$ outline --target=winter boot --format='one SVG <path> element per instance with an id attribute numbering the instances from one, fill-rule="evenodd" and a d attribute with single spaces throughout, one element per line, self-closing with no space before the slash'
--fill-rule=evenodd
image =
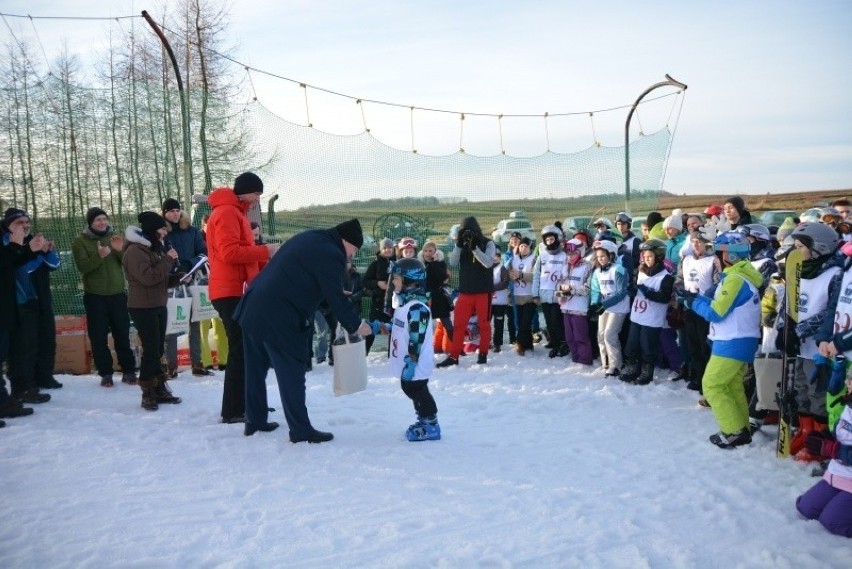
<path id="1" fill-rule="evenodd" d="M 748 428 L 746 428 L 734 434 L 726 434 L 720 431 L 720 432 L 709 437 L 710 442 L 721 448 L 730 449 L 743 445 L 750 444 L 752 439 L 751 434 Z"/>
<path id="2" fill-rule="evenodd" d="M 407 440 L 413 442 L 429 440 L 440 440 L 441 436 L 441 431 L 436 416 L 418 418 L 416 422 L 407 428 L 406 435 Z"/>
<path id="3" fill-rule="evenodd" d="M 477 364 L 482 365 L 487 364 L 487 354 L 483 353 L 479 353 L 478 356 L 477 360 Z"/>
<path id="4" fill-rule="evenodd" d="M 177 404 L 181 403 L 181 398 L 174 396 L 167 384 L 166 379 L 161 377 L 156 381 L 155 392 L 156 402 L 160 404 Z"/>
<path id="5" fill-rule="evenodd" d="M 633 383 L 639 375 L 639 367 L 638 363 L 634 362 L 630 362 L 625 365 L 622 369 L 620 374 L 619 379 L 627 383 Z"/>
<path id="6" fill-rule="evenodd" d="M 678 381 L 683 380 L 690 381 L 689 365 L 682 363 L 679 368 L 677 374 L 671 381 Z"/>
<path id="7" fill-rule="evenodd" d="M 123 372 L 122 375 L 121 382 L 130 385 L 137 385 L 137 380 L 135 372 L 129 371 L 127 372 Z"/>
<path id="8" fill-rule="evenodd" d="M 442 361 L 434 366 L 440 368 L 449 367 L 454 365 L 458 365 L 458 360 L 452 356 L 448 356 Z"/>
<path id="9" fill-rule="evenodd" d="M 643 363 L 641 366 L 641 371 L 634 382 L 638 385 L 647 385 L 653 381 L 654 371 L 655 367 L 654 364 Z"/>
<path id="10" fill-rule="evenodd" d="M 156 411 L 158 407 L 156 391 L 157 379 L 151 379 L 145 380 L 139 378 L 138 383 L 142 392 L 142 397 L 141 406 L 145 409 L 151 411 Z"/>
<path id="11" fill-rule="evenodd" d="M 558 349 L 557 356 L 558 357 L 565 357 L 569 355 L 570 354 L 570 350 L 567 344 L 563 342 L 564 343 L 561 343 Z"/>
<path id="12" fill-rule="evenodd" d="M 100 387 L 106 387 L 110 388 L 114 386 L 113 374 L 106 374 L 101 376 Z"/>

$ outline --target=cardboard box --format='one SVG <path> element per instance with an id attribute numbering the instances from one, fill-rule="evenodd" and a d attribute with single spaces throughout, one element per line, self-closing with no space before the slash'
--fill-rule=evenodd
<path id="1" fill-rule="evenodd" d="M 91 373 L 92 365 L 91 355 L 87 348 L 87 338 L 84 332 L 74 334 L 68 333 L 55 336 L 57 345 L 54 369 L 54 373 L 59 374 L 87 374 Z"/>
<path id="2" fill-rule="evenodd" d="M 77 333 L 81 332 L 85 333 L 87 329 L 87 322 L 85 314 L 81 316 L 65 315 L 57 315 L 55 318 L 56 334 Z"/>
<path id="3" fill-rule="evenodd" d="M 141 362 L 141 353 L 142 355 L 141 341 L 134 327 L 130 328 L 129 336 L 130 348 L 134 356 L 136 369 L 139 369 Z M 114 348 L 114 341 L 111 332 L 108 336 L 108 345 L 113 361 L 113 367 L 115 371 L 119 372 L 123 371 L 118 360 L 117 354 Z"/>

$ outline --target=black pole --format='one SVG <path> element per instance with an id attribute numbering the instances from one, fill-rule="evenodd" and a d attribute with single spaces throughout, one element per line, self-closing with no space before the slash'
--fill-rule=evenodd
<path id="1" fill-rule="evenodd" d="M 644 97 L 654 90 L 661 87 L 668 86 L 673 86 L 683 90 L 687 90 L 687 85 L 680 82 L 672 78 L 669 74 L 665 74 L 666 81 L 657 83 L 646 89 L 636 100 L 632 106 L 628 114 L 625 125 L 624 143 L 625 151 L 625 211 L 630 214 L 630 173 L 629 150 L 629 130 L 632 117 L 638 105 Z"/>
<path id="2" fill-rule="evenodd" d="M 143 10 L 142 15 L 152 28 L 163 44 L 171 60 L 176 78 L 180 97 L 182 121 L 183 149 L 183 171 L 184 189 L 183 204 L 190 204 L 191 168 L 191 157 L 189 123 L 189 116 L 187 100 L 187 96 L 184 89 L 181 75 L 174 51 L 164 34 L 147 12 Z"/>

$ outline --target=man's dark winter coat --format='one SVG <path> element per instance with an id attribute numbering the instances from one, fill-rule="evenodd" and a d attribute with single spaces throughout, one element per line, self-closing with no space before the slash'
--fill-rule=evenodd
<path id="1" fill-rule="evenodd" d="M 304 336 L 309 335 L 315 313 L 323 299 L 327 301 L 332 312 L 344 328 L 354 334 L 362 321 L 344 293 L 345 252 L 338 231 L 331 229 L 306 231 L 296 235 L 285 243 L 250 285 L 236 309 L 234 317 L 242 327 L 244 334 L 276 345 L 291 353 L 295 351 L 307 357 L 308 348 Z"/>

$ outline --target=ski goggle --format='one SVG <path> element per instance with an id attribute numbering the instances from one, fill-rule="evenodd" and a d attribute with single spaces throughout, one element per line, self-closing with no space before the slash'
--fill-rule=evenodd
<path id="1" fill-rule="evenodd" d="M 570 252 L 575 252 L 582 251 L 583 245 L 581 244 L 577 244 L 569 242 L 565 245 L 567 251 Z"/>
<path id="2" fill-rule="evenodd" d="M 399 249 L 412 248 L 417 248 L 417 243 L 415 239 L 407 237 L 400 240 L 399 245 Z"/>
<path id="3" fill-rule="evenodd" d="M 615 220 L 616 223 L 632 223 L 632 220 L 627 213 L 623 212 L 621 212 L 616 215 Z"/>

